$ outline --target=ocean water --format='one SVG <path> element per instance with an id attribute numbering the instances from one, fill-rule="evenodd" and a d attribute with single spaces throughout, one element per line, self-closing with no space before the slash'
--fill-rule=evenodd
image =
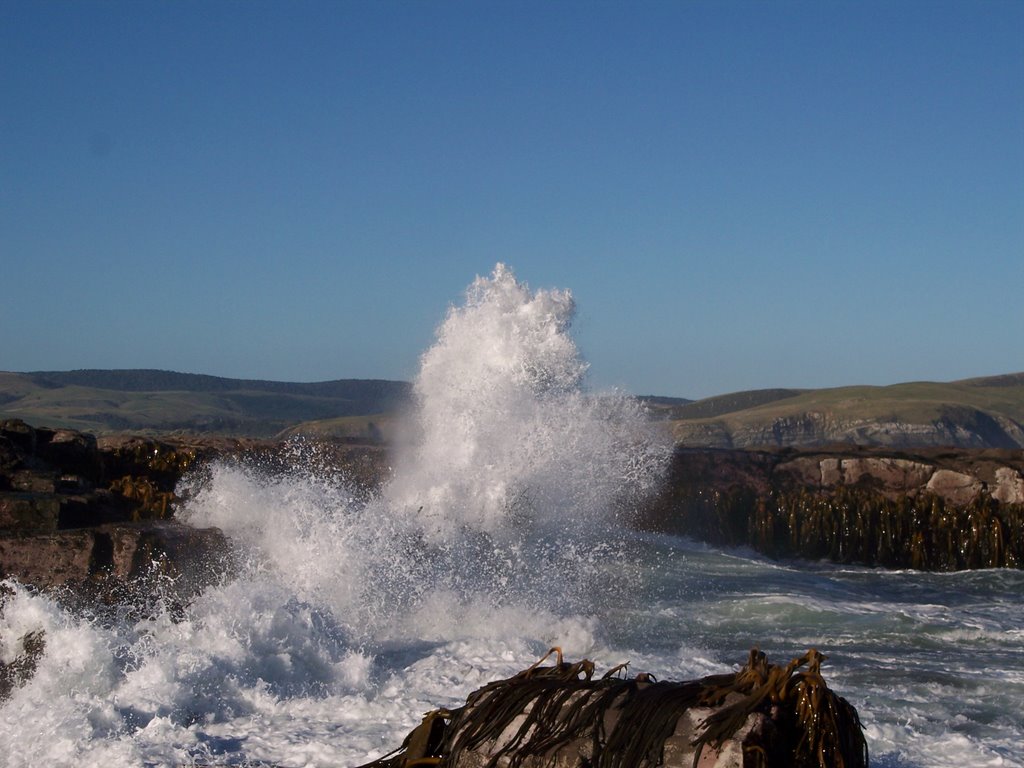
<path id="1" fill-rule="evenodd" d="M 750 552 L 717 550 L 682 539 L 633 532 L 629 513 L 656 484 L 671 446 L 630 397 L 585 391 L 585 365 L 569 334 L 574 307 L 568 291 L 532 291 L 500 264 L 491 276 L 477 279 L 439 326 L 435 343 L 424 355 L 404 440 L 395 452 L 392 480 L 369 499 L 317 460 L 315 447 L 294 443 L 291 472 L 237 463 L 218 464 L 182 483 L 190 499 L 178 514 L 196 526 L 221 526 L 238 550 L 231 573 L 183 606 L 171 581 L 150 583 L 138 604 L 96 612 L 10 582 L 0 618 L 0 657 L 9 662 L 23 633 L 42 629 L 47 642 L 33 677 L 0 706 L 0 766 L 354 766 L 388 753 L 431 708 L 459 705 L 477 687 L 520 671 L 557 644 L 570 659 L 591 658 L 601 671 L 621 662 L 664 679 L 688 679 L 735 669 L 755 644 L 778 664 L 816 647 L 829 657 L 823 670 L 830 686 L 858 707 L 875 767 L 1024 766 L 1024 572 L 1001 570 L 938 574 L 769 561 Z"/>

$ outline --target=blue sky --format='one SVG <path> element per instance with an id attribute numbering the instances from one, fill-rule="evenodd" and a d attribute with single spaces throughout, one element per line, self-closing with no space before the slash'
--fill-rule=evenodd
<path id="1" fill-rule="evenodd" d="M 235 377 L 304 381 L 340 378 L 410 378 L 446 309 L 474 278 L 503 260 L 531 287 L 570 288 L 579 304 L 574 336 L 591 365 L 590 385 L 691 398 L 751 388 L 952 379 L 1024 370 L 1024 3 L 1018 2 L 144 2 L 3 2 L 0 21 L 0 371 L 151 367 Z"/>

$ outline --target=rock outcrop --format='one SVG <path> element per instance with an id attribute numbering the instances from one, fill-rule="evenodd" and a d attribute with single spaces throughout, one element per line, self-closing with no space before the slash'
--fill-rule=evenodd
<path id="1" fill-rule="evenodd" d="M 642 528 L 687 535 L 719 545 L 746 545 L 773 557 L 799 557 L 893 567 L 943 570 L 985 567 L 1024 567 L 1024 450 L 925 449 L 897 451 L 839 446 L 818 449 L 734 450 L 677 448 L 661 491 L 638 511 L 635 523 Z M 296 461 L 296 444 L 227 438 L 163 439 L 123 436 L 99 438 L 69 430 L 35 429 L 19 421 L 0 422 L 0 578 L 8 574 L 45 586 L 115 573 L 118 579 L 137 572 L 137 552 L 160 551 L 164 560 L 193 548 L 208 554 L 224 546 L 219 533 L 208 533 L 203 542 L 173 520 L 177 485 L 182 475 L 219 457 L 248 457 L 269 472 L 287 471 Z M 301 449 L 301 462 L 328 475 L 338 472 L 370 494 L 389 473 L 387 453 L 382 446 L 322 439 Z"/>
<path id="2" fill-rule="evenodd" d="M 857 712 L 846 700 L 829 690 L 821 674 L 822 655 L 813 650 L 782 668 L 771 664 L 755 648 L 741 671 L 684 682 L 657 681 L 647 673 L 626 680 L 623 664 L 595 680 L 593 662 L 565 663 L 557 648 L 558 658 L 554 666 L 535 665 L 509 679 L 496 681 L 471 694 L 463 708 L 430 712 L 396 752 L 361 768 L 400 768 L 417 765 L 435 765 L 447 768 L 645 768 L 744 768 L 817 768 L 834 765 L 866 768 L 868 761 L 866 744 Z"/>
<path id="3" fill-rule="evenodd" d="M 43 589 L 67 584 L 93 594 L 119 590 L 122 583 L 157 573 L 174 576 L 179 588 L 194 589 L 209 581 L 229 562 L 227 541 L 218 529 L 196 529 L 174 520 L 177 484 L 183 475 L 216 459 L 245 457 L 259 462 L 268 471 L 285 470 L 288 452 L 279 442 L 225 437 L 161 439 L 126 435 L 97 438 L 74 430 L 34 428 L 18 420 L 0 421 L 0 578 L 12 577 Z M 345 468 L 347 478 L 358 486 L 371 489 L 385 473 L 386 462 L 380 447 L 324 442 L 305 459 L 324 468 Z"/>
<path id="4" fill-rule="evenodd" d="M 904 449 L 910 447 L 952 447 L 964 449 L 1003 448 L 1007 449 L 1024 448 L 1024 425 L 1005 416 L 961 407 L 944 409 L 933 418 L 916 421 L 894 418 L 859 418 L 825 410 L 807 410 L 774 417 L 759 417 L 755 414 L 731 415 L 715 418 L 673 421 L 672 434 L 678 443 L 693 448 L 754 449 L 777 447 L 811 448 L 843 443 L 852 446 L 872 446 Z"/>
<path id="5" fill-rule="evenodd" d="M 798 557 L 892 567 L 943 570 L 986 567 L 1024 567 L 1024 451 L 924 449 L 912 453 L 838 447 L 831 450 L 799 451 L 791 449 L 767 451 L 677 449 L 661 494 L 641 511 L 641 527 L 687 535 L 719 545 L 748 546 L 774 557 Z"/>
<path id="6" fill-rule="evenodd" d="M 108 441 L 104 446 L 91 435 L 70 430 L 36 429 L 18 420 L 0 422 L 0 577 L 11 577 L 43 589 L 68 584 L 95 588 L 100 582 L 117 582 L 140 577 L 157 569 L 181 578 L 181 583 L 197 583 L 211 576 L 214 565 L 227 550 L 224 536 L 216 529 L 196 530 L 170 519 L 175 485 L 183 472 L 203 455 L 205 448 L 138 438 Z"/>

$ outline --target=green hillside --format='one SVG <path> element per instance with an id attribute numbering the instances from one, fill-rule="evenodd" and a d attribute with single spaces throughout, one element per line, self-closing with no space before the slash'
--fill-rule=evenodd
<path id="1" fill-rule="evenodd" d="M 382 380 L 343 380 L 309 383 L 297 383 L 234 379 L 154 370 L 84 370 L 63 372 L 0 373 L 0 419 L 19 418 L 36 426 L 65 427 L 102 434 L 112 432 L 179 432 L 270 437 L 303 421 L 370 415 L 395 410 L 410 396 L 408 383 Z"/>
<path id="2" fill-rule="evenodd" d="M 66 427 L 101 434 L 113 432 L 214 434 L 261 437 L 298 433 L 387 442 L 394 434 L 397 415 L 412 396 L 409 383 L 383 380 L 343 380 L 309 383 L 244 380 L 145 369 L 15 373 L 0 372 L 0 419 L 19 418 L 35 426 Z M 696 401 L 648 395 L 640 397 L 653 419 L 666 422 L 681 445 L 715 447 L 811 446 L 839 443 L 901 447 L 938 446 L 1024 448 L 1024 372 L 948 383 L 916 382 L 884 386 L 854 386 L 824 389 L 767 389 L 730 393 Z"/>
<path id="3" fill-rule="evenodd" d="M 856 386 L 811 390 L 767 390 L 729 395 L 700 400 L 677 409 L 672 425 L 676 438 L 684 444 L 741 447 L 853 443 L 885 445 L 948 445 L 1009 448 L 1024 447 L 1024 373 L 943 383 L 915 382 L 884 386 Z M 745 399 L 752 403 L 743 408 Z"/>

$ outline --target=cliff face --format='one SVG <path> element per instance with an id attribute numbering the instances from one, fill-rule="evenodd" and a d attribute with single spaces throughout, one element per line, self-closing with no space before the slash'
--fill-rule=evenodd
<path id="1" fill-rule="evenodd" d="M 676 441 L 685 446 L 717 448 L 815 447 L 840 444 L 904 449 L 949 446 L 960 448 L 1024 448 L 1024 373 L 946 383 L 916 382 L 885 386 L 855 386 L 810 390 L 763 390 L 719 396 L 674 407 L 669 418 Z"/>
<path id="2" fill-rule="evenodd" d="M 185 472 L 221 457 L 246 457 L 259 461 L 269 472 L 282 465 L 283 448 L 279 442 L 217 437 L 198 439 L 156 439 L 131 436 L 100 437 L 72 430 L 35 428 L 17 420 L 0 421 L 0 578 L 11 577 L 42 588 L 70 584 L 91 593 L 114 596 L 124 582 L 145 577 L 155 571 L 173 575 L 186 591 L 200 585 L 229 563 L 227 541 L 218 529 L 198 530 L 174 520 L 177 482 Z M 370 488 L 385 474 L 384 453 L 379 447 L 337 442 L 322 444 L 317 459 L 346 470 L 346 476 L 361 487 Z"/>
<path id="3" fill-rule="evenodd" d="M 923 449 L 914 452 L 837 448 L 830 451 L 754 451 L 681 448 L 677 450 L 661 493 L 642 513 L 640 525 L 728 546 L 748 546 L 773 557 L 796 557 L 892 567 L 943 570 L 985 567 L 1024 567 L 1024 450 Z"/>
<path id="4" fill-rule="evenodd" d="M 910 422 L 898 419 L 849 418 L 826 411 L 805 411 L 763 420 L 754 418 L 746 423 L 738 418 L 694 421 L 681 421 L 673 423 L 673 434 L 678 443 L 692 447 L 724 448 L 813 447 L 841 443 L 855 445 L 899 448 L 916 447 L 997 448 L 1024 448 L 1024 427 L 1012 419 L 974 409 L 951 408 L 933 420 L 925 422 Z"/>

